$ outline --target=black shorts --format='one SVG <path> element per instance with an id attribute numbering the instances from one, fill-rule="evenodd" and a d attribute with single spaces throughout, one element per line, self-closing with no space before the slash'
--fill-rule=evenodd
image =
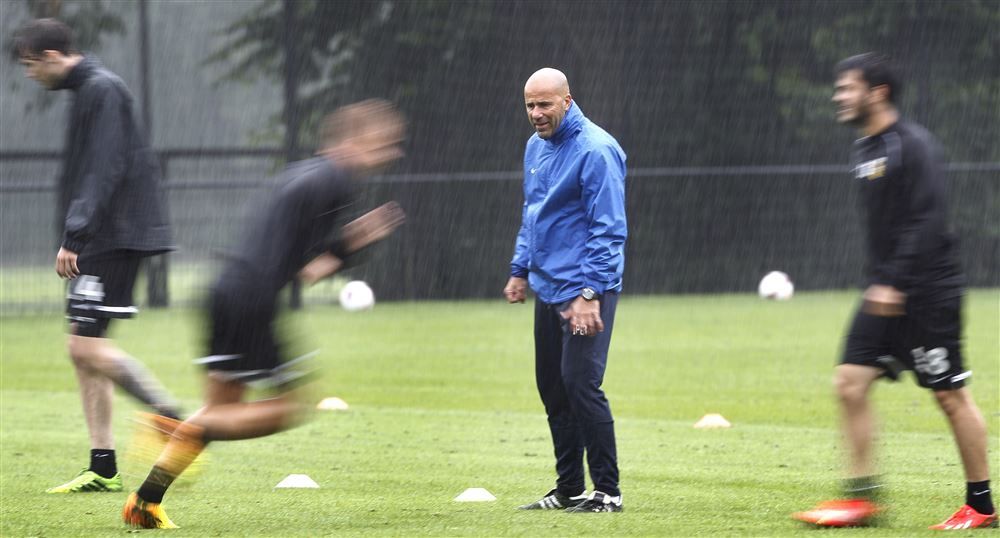
<path id="1" fill-rule="evenodd" d="M 896 381 L 903 370 L 913 370 L 920 386 L 936 390 L 954 390 L 962 387 L 971 375 L 971 371 L 965 371 L 961 350 L 961 296 L 929 304 L 907 305 L 907 315 L 896 317 L 884 317 L 871 315 L 859 309 L 854 318 L 846 340 L 842 363 L 862 365 L 882 368 L 884 376 Z"/>
<path id="2" fill-rule="evenodd" d="M 276 336 L 277 297 L 247 287 L 223 286 L 212 290 L 208 311 L 209 315 L 208 356 L 196 360 L 196 364 L 201 364 L 213 375 L 225 380 L 246 383 L 260 381 L 270 387 L 285 387 L 302 380 L 309 375 L 300 365 L 314 354 L 310 353 L 289 361 L 284 361 L 282 351 L 284 347 Z"/>
<path id="3" fill-rule="evenodd" d="M 133 303 L 133 290 L 142 258 L 138 256 L 121 254 L 91 258 L 81 257 L 76 261 L 81 274 L 70 281 L 67 288 L 66 318 L 76 326 L 75 335 L 91 337 L 104 337 L 111 319 L 131 317 L 138 312 Z"/>

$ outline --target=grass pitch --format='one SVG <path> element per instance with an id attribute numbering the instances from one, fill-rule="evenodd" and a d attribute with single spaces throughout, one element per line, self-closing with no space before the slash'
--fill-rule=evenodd
<path id="1" fill-rule="evenodd" d="M 263 439 L 210 445 L 210 463 L 197 483 L 169 491 L 164 505 L 181 530 L 161 531 L 174 536 L 428 535 L 433 536 L 693 536 L 697 535 L 806 536 L 816 533 L 789 519 L 789 514 L 835 494 L 841 463 L 830 376 L 857 293 L 803 293 L 786 303 L 765 302 L 749 295 L 623 297 L 620 303 L 605 384 L 616 422 L 625 512 L 620 514 L 573 514 L 513 510 L 547 491 L 555 479 L 546 419 L 534 387 L 530 305 L 506 305 L 501 301 L 380 304 L 372 311 L 351 315 L 334 306 L 313 306 L 288 320 L 303 348 L 320 348 L 325 374 L 313 387 L 314 397 L 339 396 L 352 405 L 348 412 L 322 412 L 299 429 Z M 122 536 L 119 513 L 127 493 L 53 496 L 42 491 L 72 477 L 86 462 L 88 444 L 73 373 L 64 352 L 62 319 L 55 315 L 3 318 L 0 370 L 0 536 Z M 881 383 L 874 396 L 884 426 L 878 445 L 891 501 L 887 527 L 834 532 L 856 536 L 934 535 L 926 529 L 963 504 L 964 480 L 947 426 L 928 394 L 907 377 L 900 383 Z M 136 320 L 118 324 L 111 335 L 154 370 L 192 411 L 199 403 L 200 373 L 189 361 L 201 354 L 201 316 L 192 310 L 146 311 Z M 975 290 L 966 302 L 966 356 L 974 372 L 971 388 L 991 427 L 991 464 L 997 473 L 1000 385 L 1000 290 Z M 128 449 L 132 402 L 119 396 L 115 420 L 120 452 Z M 317 490 L 273 490 L 274 485 L 291 473 L 306 473 L 322 486 Z M 697 431 L 690 426 L 708 412 L 721 413 L 735 425 L 731 430 Z M 489 503 L 455 503 L 451 500 L 468 487 L 487 487 L 499 500 Z M 140 470 L 126 477 L 126 490 L 134 489 L 142 479 Z"/>

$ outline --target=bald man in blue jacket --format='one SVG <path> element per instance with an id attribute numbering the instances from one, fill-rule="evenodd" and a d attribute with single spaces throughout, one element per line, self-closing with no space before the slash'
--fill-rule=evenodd
<path id="1" fill-rule="evenodd" d="M 511 303 L 525 302 L 528 285 L 536 294 L 534 327 L 537 386 L 548 417 L 556 458 L 557 486 L 539 500 L 521 507 L 525 509 L 563 509 L 569 512 L 620 512 L 622 507 L 612 413 L 602 388 L 618 295 L 622 286 L 625 241 L 627 236 L 625 208 L 625 154 L 613 137 L 586 118 L 571 96 L 566 76 L 558 70 L 546 67 L 534 73 L 526 83 L 524 92 L 526 111 L 535 132 L 527 143 L 524 162 L 524 207 L 504 297 Z M 594 487 L 590 494 L 585 491 L 584 454 Z"/>

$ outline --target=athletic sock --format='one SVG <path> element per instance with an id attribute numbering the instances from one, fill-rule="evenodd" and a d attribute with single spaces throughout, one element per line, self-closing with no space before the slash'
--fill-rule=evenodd
<path id="1" fill-rule="evenodd" d="M 137 491 L 137 495 L 143 500 L 150 503 L 161 503 L 167 489 L 176 477 L 172 475 L 160 467 L 154 465 L 146 479 Z"/>
<path id="2" fill-rule="evenodd" d="M 881 493 L 882 485 L 877 476 L 865 476 L 846 479 L 843 486 L 845 495 L 850 498 L 861 499 L 872 501 L 876 501 Z"/>
<path id="3" fill-rule="evenodd" d="M 989 480 L 978 482 L 967 482 L 966 504 L 982 514 L 989 515 L 994 513 L 995 509 L 992 501 Z"/>
<path id="4" fill-rule="evenodd" d="M 105 478 L 112 478 L 117 474 L 117 470 L 115 454 L 115 450 L 103 449 L 92 449 L 90 453 L 90 461 L 89 470 Z"/>
<path id="5" fill-rule="evenodd" d="M 161 503 L 166 491 L 176 479 L 197 457 L 203 450 L 208 441 L 203 427 L 185 422 L 177 426 L 172 435 L 171 439 L 165 447 L 149 474 L 136 493 L 144 501 L 152 503 Z"/>

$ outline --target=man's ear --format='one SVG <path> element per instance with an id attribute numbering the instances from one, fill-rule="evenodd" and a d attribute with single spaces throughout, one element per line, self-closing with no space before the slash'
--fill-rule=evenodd
<path id="1" fill-rule="evenodd" d="M 891 89 L 889 85 L 884 84 L 882 85 L 876 86 L 870 89 L 873 98 L 872 101 L 877 102 L 884 102 L 888 103 L 891 102 L 890 95 L 891 97 Z"/>
<path id="2" fill-rule="evenodd" d="M 44 50 L 41 54 L 42 59 L 47 62 L 53 62 L 57 61 L 61 59 L 63 55 L 61 52 L 54 50 Z"/>

